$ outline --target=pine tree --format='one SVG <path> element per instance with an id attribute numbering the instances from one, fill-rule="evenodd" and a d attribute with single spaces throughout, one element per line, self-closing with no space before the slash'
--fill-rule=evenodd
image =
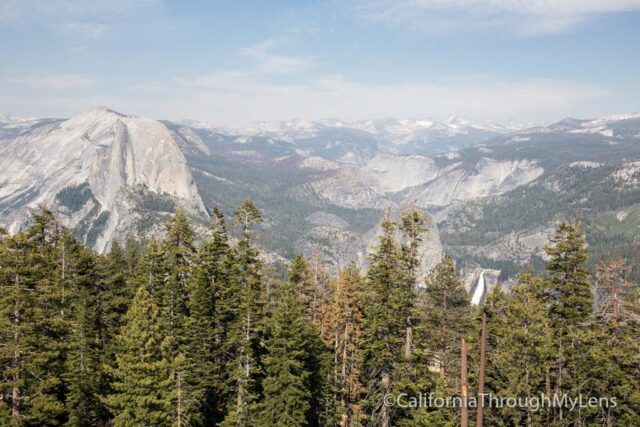
<path id="1" fill-rule="evenodd" d="M 308 271 L 307 264 L 304 258 L 301 253 L 296 253 L 290 265 L 288 272 L 288 278 L 289 282 L 293 284 L 297 292 L 299 292 L 302 283 L 306 280 L 308 280 L 309 273 Z"/>
<path id="2" fill-rule="evenodd" d="M 66 403 L 68 415 L 68 426 L 90 426 L 99 425 L 100 421 L 107 415 L 99 398 L 102 376 L 99 358 L 99 352 L 101 348 L 96 307 L 97 271 L 93 254 L 85 248 L 79 248 L 77 252 L 71 252 L 69 272 L 72 278 L 70 292 L 74 295 L 72 304 L 69 308 L 70 339 L 66 351 L 66 368 L 65 379 L 67 386 Z"/>
<path id="3" fill-rule="evenodd" d="M 625 316 L 625 306 L 628 305 L 627 301 L 635 286 L 626 279 L 630 269 L 623 258 L 619 257 L 615 257 L 607 263 L 600 261 L 597 265 L 596 284 L 596 288 L 602 295 L 605 301 L 599 305 L 598 316 L 611 316 L 614 320 L 621 321 Z"/>
<path id="4" fill-rule="evenodd" d="M 591 314 L 593 300 L 589 278 L 589 273 L 584 264 L 588 258 L 587 247 L 581 225 L 578 223 L 560 222 L 557 227 L 554 234 L 549 238 L 549 244 L 545 246 L 545 251 L 550 258 L 547 268 L 547 297 L 549 301 L 549 311 L 552 319 L 563 322 L 564 333 L 569 328 L 578 324 L 583 321 Z"/>
<path id="5" fill-rule="evenodd" d="M 167 235 L 163 245 L 164 249 L 167 271 L 167 275 L 161 308 L 165 313 L 169 336 L 175 346 L 180 345 L 184 334 L 184 324 L 187 314 L 188 288 L 195 251 L 194 244 L 194 232 L 189 223 L 185 213 L 178 210 L 167 225 Z"/>
<path id="6" fill-rule="evenodd" d="M 141 255 L 140 246 L 140 242 L 130 233 L 125 240 L 125 248 L 127 272 L 126 276 L 129 278 L 133 277 L 133 275 Z"/>
<path id="7" fill-rule="evenodd" d="M 593 300 L 588 271 L 584 265 L 588 257 L 587 246 L 582 229 L 579 223 L 560 222 L 544 249 L 550 258 L 547 268 L 547 276 L 544 295 L 546 301 L 555 343 L 554 347 L 555 359 L 553 366 L 554 374 L 552 380 L 553 392 L 560 395 L 579 387 L 578 381 L 585 369 L 580 360 L 585 351 L 584 346 L 588 333 L 584 326 L 592 311 Z M 561 407 L 554 411 L 553 418 L 563 423 L 580 416 L 576 413 L 568 414 L 566 409 Z"/>
<path id="8" fill-rule="evenodd" d="M 457 384 L 459 368 L 459 347 L 460 339 L 466 335 L 470 328 L 470 313 L 469 299 L 463 283 L 451 257 L 445 255 L 432 271 L 428 278 L 424 293 L 424 335 L 439 371 L 439 375 L 445 382 L 452 393 L 458 389 Z"/>
<path id="9" fill-rule="evenodd" d="M 574 422 L 588 425 L 625 426 L 640 425 L 640 356 L 640 323 L 631 319 L 619 322 L 609 316 L 600 316 L 579 329 L 579 337 L 582 343 L 580 353 L 571 355 L 582 367 L 577 372 L 577 377 L 571 379 L 570 394 L 603 397 L 616 399 L 616 405 L 600 405 L 594 408 L 579 408 L 566 416 L 565 423 Z"/>
<path id="10" fill-rule="evenodd" d="M 268 329 L 268 338 L 266 342 L 266 353 L 264 360 L 265 377 L 263 381 L 264 397 L 261 403 L 261 425 L 298 426 L 309 424 L 311 392 L 309 388 L 309 382 L 311 374 L 307 369 L 306 361 L 310 356 L 306 353 L 309 345 L 304 341 L 309 331 L 309 326 L 299 305 L 293 283 L 289 282 L 281 285 L 278 302 L 269 322 Z"/>
<path id="11" fill-rule="evenodd" d="M 46 237 L 44 215 L 36 219 L 35 226 L 27 233 L 19 233 L 12 237 L 3 236 L 0 245 L 0 341 L 0 363 L 3 374 L 0 378 L 0 392 L 4 397 L 2 406 L 7 409 L 11 425 L 39 425 L 62 422 L 64 414 L 64 405 L 61 398 L 63 389 L 61 378 L 63 372 L 61 346 L 57 341 L 61 334 L 58 322 L 50 317 L 49 304 L 53 299 L 51 292 L 51 272 L 53 268 L 50 257 L 44 255 L 51 252 L 50 242 Z"/>
<path id="12" fill-rule="evenodd" d="M 70 350 L 67 356 L 67 372 L 64 379 L 68 382 L 67 389 L 66 402 L 68 417 L 67 426 L 94 426 L 99 425 L 106 415 L 103 405 L 99 398 L 101 387 L 101 371 L 98 352 L 93 334 L 95 330 L 95 315 L 92 299 L 87 290 L 83 290 L 78 296 L 76 305 L 77 317 L 74 322 L 70 344 Z"/>
<path id="13" fill-rule="evenodd" d="M 402 305 L 403 311 L 398 312 L 398 316 L 403 316 L 405 320 L 405 327 L 402 356 L 397 365 L 397 383 L 394 390 L 395 394 L 405 393 L 410 396 L 416 396 L 434 388 L 432 374 L 428 368 L 431 361 L 424 334 L 425 329 L 424 308 L 420 303 L 419 294 L 419 276 L 421 261 L 419 254 L 420 246 L 428 229 L 427 225 L 428 219 L 423 212 L 411 208 L 401 213 L 399 227 L 401 238 L 400 255 L 401 265 L 404 270 L 405 283 L 402 289 Z M 425 418 L 421 411 L 411 410 L 403 410 L 398 408 L 395 424 L 401 426 L 410 426 L 422 424 Z"/>
<path id="14" fill-rule="evenodd" d="M 211 239 L 202 244 L 195 259 L 195 267 L 190 285 L 189 314 L 186 332 L 188 342 L 185 356 L 189 374 L 185 379 L 187 384 L 192 390 L 193 398 L 185 411 L 190 414 L 191 424 L 212 425 L 221 419 L 228 392 L 223 385 L 225 379 L 223 351 L 222 343 L 226 336 L 226 325 L 230 318 L 227 311 L 231 309 L 228 303 L 231 296 L 227 294 L 231 286 L 231 276 L 232 262 L 224 220 L 224 216 L 218 208 L 213 208 L 210 231 Z"/>
<path id="15" fill-rule="evenodd" d="M 100 345 L 111 358 L 114 350 L 109 347 L 113 339 L 119 332 L 122 325 L 123 318 L 136 292 L 130 286 L 127 260 L 126 255 L 118 243 L 114 240 L 107 255 L 101 258 L 99 265 L 100 272 L 98 284 L 98 293 L 96 301 L 98 320 Z"/>
<path id="16" fill-rule="evenodd" d="M 419 247 L 423 239 L 423 235 L 428 229 L 426 226 L 427 220 L 426 216 L 421 212 L 412 208 L 402 214 L 400 220 L 400 231 L 402 232 L 404 241 L 401 247 L 401 259 L 406 270 L 406 278 L 407 282 L 404 291 L 404 302 L 407 312 L 402 314 L 406 316 L 405 337 L 405 359 L 410 365 L 413 351 L 413 334 L 415 319 L 415 308 L 416 297 L 415 292 L 418 286 L 417 279 L 418 271 L 420 264 L 418 253 Z"/>
<path id="17" fill-rule="evenodd" d="M 388 213 L 382 223 L 382 232 L 377 249 L 370 257 L 370 265 L 366 282 L 366 302 L 364 312 L 364 336 L 363 355 L 365 362 L 363 377 L 366 397 L 365 402 L 369 425 L 386 427 L 392 425 L 393 409 L 383 403 L 383 397 L 391 392 L 395 386 L 396 363 L 402 358 L 406 331 L 406 321 L 407 305 L 406 292 L 407 280 L 400 256 L 400 250 L 394 238 L 395 228 Z"/>
<path id="18" fill-rule="evenodd" d="M 250 199 L 246 199 L 236 211 L 233 222 L 241 227 L 241 237 L 236 248 L 233 284 L 235 295 L 232 305 L 235 312 L 229 326 L 229 330 L 224 349 L 230 353 L 226 368 L 230 374 L 229 385 L 233 395 L 233 401 L 222 425 L 229 426 L 246 426 L 256 422 L 256 404 L 260 391 L 259 377 L 261 373 L 260 358 L 262 352 L 260 342 L 263 334 L 264 306 L 265 299 L 262 290 L 262 264 L 257 250 L 252 244 L 251 224 L 262 222 L 262 215 Z"/>
<path id="19" fill-rule="evenodd" d="M 113 420 L 114 426 L 172 425 L 178 417 L 174 406 L 175 392 L 172 362 L 166 357 L 171 348 L 170 338 L 166 336 L 160 311 L 152 296 L 145 287 L 140 287 L 125 317 L 125 325 L 117 339 L 119 351 L 116 356 L 116 368 L 110 368 L 114 381 L 112 385 L 113 393 L 105 397 L 104 401 L 114 416 Z"/>
<path id="20" fill-rule="evenodd" d="M 333 377 L 334 391 L 333 404 L 336 408 L 337 423 L 344 427 L 357 425 L 361 416 L 361 408 L 359 402 L 362 391 L 362 386 L 360 379 L 363 361 L 362 356 L 363 332 L 363 313 L 364 307 L 362 278 L 355 264 L 350 264 L 344 271 L 340 271 L 336 283 L 336 291 L 330 312 L 331 326 L 330 331 L 333 336 Z"/>
<path id="21" fill-rule="evenodd" d="M 129 280 L 128 287 L 137 291 L 140 287 L 144 286 L 153 297 L 158 307 L 162 306 L 165 300 L 165 285 L 169 274 L 167 267 L 166 255 L 159 241 L 152 237 L 137 258 L 137 263 L 134 269 L 133 274 Z"/>
<path id="22" fill-rule="evenodd" d="M 580 377 L 571 382 L 580 386 L 576 391 L 588 396 L 604 396 L 617 399 L 617 405 L 602 405 L 596 408 L 586 408 L 580 411 L 579 417 L 586 425 L 600 423 L 604 425 L 640 425 L 640 419 L 640 339 L 640 316 L 633 304 L 634 295 L 633 290 L 638 286 L 625 279 L 629 271 L 623 258 L 616 257 L 607 263 L 601 262 L 597 263 L 596 287 L 602 294 L 604 300 L 588 324 L 580 328 L 583 343 L 581 353 L 577 355 L 581 368 L 579 372 Z"/>
<path id="23" fill-rule="evenodd" d="M 328 315 L 329 305 L 332 298 L 332 290 L 330 284 L 329 275 L 327 271 L 324 258 L 320 252 L 315 252 L 312 256 L 308 263 L 309 279 L 307 294 L 309 303 L 307 311 L 309 319 L 326 342 L 330 342 L 332 337 L 327 333 L 328 323 Z"/>
<path id="24" fill-rule="evenodd" d="M 541 279 L 528 272 L 521 274 L 518 284 L 511 289 L 511 293 L 504 302 L 503 310 L 499 316 L 491 316 L 490 321 L 492 339 L 494 343 L 494 349 L 491 353 L 486 384 L 493 394 L 499 396 L 539 396 L 546 392 L 547 370 L 548 362 L 552 355 L 553 339 L 545 305 L 535 295 L 535 289 L 539 287 Z M 486 411 L 488 421 L 495 425 L 504 420 L 510 425 L 544 425 L 546 411 L 530 407 L 502 408 L 489 408 Z"/>

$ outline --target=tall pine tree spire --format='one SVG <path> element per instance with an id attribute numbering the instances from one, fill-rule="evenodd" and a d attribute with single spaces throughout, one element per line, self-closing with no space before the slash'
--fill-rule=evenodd
<path id="1" fill-rule="evenodd" d="M 591 314 L 593 298 L 590 285 L 589 274 L 585 264 L 588 258 L 587 245 L 581 225 L 576 222 L 560 222 L 549 240 L 549 244 L 545 246 L 545 251 L 550 258 L 547 268 L 547 296 L 549 300 L 549 308 L 551 317 L 564 323 L 567 327 L 575 325 L 584 320 Z"/>
<path id="2" fill-rule="evenodd" d="M 367 299 L 364 311 L 365 316 L 364 327 L 365 342 L 363 348 L 363 354 L 365 362 L 363 376 L 367 392 L 366 407 L 367 415 L 371 424 L 376 426 L 387 427 L 391 425 L 394 409 L 383 403 L 383 397 L 391 392 L 395 385 L 394 371 L 396 364 L 403 356 L 403 345 L 405 340 L 407 303 L 406 292 L 406 271 L 401 263 L 400 249 L 395 239 L 395 227 L 388 211 L 381 225 L 382 231 L 377 248 L 370 258 L 370 266 L 366 281 L 366 289 Z"/>
<path id="3" fill-rule="evenodd" d="M 160 311 L 152 296 L 145 287 L 140 287 L 125 317 L 126 324 L 117 338 L 119 351 L 116 357 L 116 366 L 111 373 L 114 379 L 112 386 L 113 393 L 105 397 L 104 401 L 114 416 L 114 426 L 165 425 L 173 425 L 177 417 L 173 402 L 175 395 L 174 381 L 171 361 L 166 357 L 171 348 L 171 343 L 164 330 Z"/>
<path id="4" fill-rule="evenodd" d="M 189 314 L 186 331 L 187 343 L 187 350 L 185 354 L 185 386 L 191 390 L 192 396 L 185 409 L 190 418 L 192 424 L 213 425 L 221 420 L 228 392 L 224 386 L 226 375 L 224 368 L 225 358 L 223 342 L 226 337 L 226 325 L 230 317 L 229 312 L 234 310 L 229 301 L 231 294 L 232 260 L 225 225 L 224 215 L 217 207 L 213 209 L 210 230 L 210 240 L 204 241 L 194 259 L 195 265 L 190 283 Z"/>
<path id="5" fill-rule="evenodd" d="M 261 372 L 260 362 L 261 346 L 264 324 L 264 301 L 262 275 L 262 263 L 259 257 L 259 253 L 252 243 L 251 226 L 262 221 L 262 215 L 250 199 L 246 199 L 236 211 L 233 222 L 241 227 L 241 236 L 236 249 L 234 275 L 235 300 L 232 304 L 235 310 L 234 316 L 230 323 L 225 346 L 231 354 L 227 363 L 230 374 L 229 382 L 233 391 L 228 413 L 223 423 L 226 426 L 245 426 L 256 422 L 257 416 L 256 403 L 258 399 L 259 387 L 258 377 Z"/>
<path id="6" fill-rule="evenodd" d="M 299 305 L 293 283 L 289 282 L 281 285 L 278 302 L 268 324 L 268 338 L 266 342 L 266 356 L 264 357 L 265 377 L 263 381 L 264 397 L 261 403 L 261 413 L 262 425 L 276 425 L 286 427 L 294 427 L 308 424 L 311 395 L 309 387 L 309 379 L 311 374 L 308 370 L 305 362 L 310 356 L 306 353 L 309 345 L 304 341 L 307 337 L 309 326 Z"/>

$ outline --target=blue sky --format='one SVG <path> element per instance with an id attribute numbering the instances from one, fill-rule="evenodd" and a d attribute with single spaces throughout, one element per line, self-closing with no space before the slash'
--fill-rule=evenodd
<path id="1" fill-rule="evenodd" d="M 255 121 L 335 117 L 347 120 L 389 117 L 445 117 L 451 114 L 483 119 L 547 122 L 567 116 L 582 117 L 640 110 L 640 0 L 375 0 L 281 1 L 55 0 L 0 0 L 0 111 L 18 116 L 69 116 L 101 104 L 126 113 L 167 119 L 194 118 L 218 125 L 241 126 Z"/>

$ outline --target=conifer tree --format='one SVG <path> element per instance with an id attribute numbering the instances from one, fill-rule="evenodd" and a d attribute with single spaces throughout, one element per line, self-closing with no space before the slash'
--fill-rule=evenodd
<path id="1" fill-rule="evenodd" d="M 607 263 L 601 262 L 597 263 L 596 288 L 603 293 L 604 300 L 588 323 L 580 328 L 581 332 L 580 337 L 585 341 L 581 348 L 582 352 L 577 357 L 582 368 L 579 372 L 580 377 L 571 382 L 579 386 L 576 391 L 588 396 L 603 396 L 616 399 L 616 405 L 601 405 L 595 408 L 585 408 L 580 411 L 580 420 L 586 424 L 621 425 L 640 425 L 640 419 L 640 343 L 640 313 L 632 303 L 634 298 L 633 289 L 638 287 L 625 278 L 629 271 L 623 258 L 616 257 Z"/>
<path id="2" fill-rule="evenodd" d="M 588 258 L 587 246 L 580 223 L 560 222 L 557 227 L 554 234 L 549 238 L 549 244 L 545 246 L 545 251 L 550 258 L 547 268 L 547 274 L 548 278 L 546 291 L 549 304 L 549 312 L 552 319 L 561 321 L 564 334 L 571 327 L 577 325 L 591 314 L 593 300 L 589 278 L 589 273 L 585 266 L 585 262 Z"/>
<path id="3" fill-rule="evenodd" d="M 134 272 L 138 263 L 139 258 L 141 254 L 140 245 L 141 242 L 137 241 L 135 237 L 131 234 L 129 234 L 126 239 L 124 245 L 124 251 L 126 255 L 127 279 L 133 277 Z M 133 293 L 135 294 L 135 289 Z"/>
<path id="4" fill-rule="evenodd" d="M 53 268 L 48 257 L 43 255 L 50 251 L 49 242 L 45 237 L 45 223 L 36 220 L 36 225 L 27 233 L 18 233 L 12 237 L 4 235 L 0 244 L 0 344 L 0 364 L 3 374 L 0 378 L 0 392 L 3 397 L 3 410 L 12 425 L 41 425 L 63 421 L 64 405 L 62 401 L 63 384 L 61 379 L 63 372 L 61 346 L 57 340 L 60 336 L 59 323 L 50 318 L 49 302 L 53 299 L 50 274 Z"/>
<path id="5" fill-rule="evenodd" d="M 178 210 L 167 225 L 167 234 L 164 244 L 164 249 L 167 271 L 168 275 L 163 293 L 163 301 L 161 307 L 165 312 L 169 335 L 176 346 L 180 344 L 183 337 L 184 322 L 186 322 L 188 294 L 188 285 L 195 252 L 194 243 L 194 232 L 189 223 L 185 213 Z"/>
<path id="6" fill-rule="evenodd" d="M 308 280 L 309 273 L 308 269 L 307 264 L 304 258 L 301 253 L 296 253 L 290 265 L 288 272 L 288 278 L 289 282 L 293 284 L 296 292 L 300 292 L 301 284 L 306 280 Z"/>
<path id="7" fill-rule="evenodd" d="M 101 390 L 101 370 L 98 351 L 93 334 L 95 332 L 94 323 L 95 319 L 92 300 L 88 290 L 81 290 L 76 303 L 76 317 L 72 327 L 70 345 L 70 350 L 67 355 L 67 371 L 64 378 L 68 383 L 67 387 L 66 402 L 68 417 L 67 426 L 97 426 L 106 416 L 106 412 L 102 403 L 99 398 Z"/>
<path id="8" fill-rule="evenodd" d="M 331 342 L 331 338 L 327 331 L 329 320 L 327 316 L 330 302 L 332 298 L 332 291 L 328 274 L 324 258 L 320 252 L 315 252 L 311 257 L 307 264 L 309 273 L 309 287 L 307 292 L 309 304 L 308 310 L 308 315 L 312 323 L 327 342 Z"/>
<path id="9" fill-rule="evenodd" d="M 428 278 L 424 293 L 424 334 L 438 368 L 439 375 L 449 387 L 451 392 L 457 391 L 457 383 L 459 368 L 458 360 L 460 339 L 466 335 L 470 327 L 470 312 L 469 299 L 463 283 L 451 257 L 445 255 L 432 271 Z"/>
<path id="10" fill-rule="evenodd" d="M 223 384 L 225 380 L 223 349 L 222 343 L 226 336 L 226 325 L 230 318 L 227 311 L 232 309 L 230 297 L 232 261 L 223 214 L 217 207 L 213 209 L 210 229 L 211 239 L 202 244 L 195 259 L 195 266 L 190 285 L 189 314 L 186 331 L 188 351 L 184 354 L 189 375 L 185 379 L 187 384 L 192 390 L 193 399 L 187 406 L 186 412 L 190 415 L 191 424 L 211 425 L 219 421 L 222 415 L 227 392 Z"/>
<path id="11" fill-rule="evenodd" d="M 619 257 L 615 257 L 606 264 L 602 261 L 598 262 L 595 287 L 601 293 L 604 300 L 600 305 L 598 312 L 598 316 L 612 317 L 618 321 L 622 320 L 625 316 L 625 308 L 628 304 L 628 300 L 634 288 L 633 284 L 626 279 L 630 269 L 623 258 Z"/>
<path id="12" fill-rule="evenodd" d="M 159 241 L 152 237 L 147 243 L 137 258 L 137 262 L 132 276 L 129 280 L 129 287 L 137 291 L 140 287 L 144 286 L 153 297 L 158 307 L 162 307 L 165 297 L 165 285 L 167 280 L 168 274 L 166 255 Z"/>
<path id="13" fill-rule="evenodd" d="M 490 364 L 488 370 L 487 386 L 495 396 L 539 396 L 546 391 L 547 365 L 552 353 L 553 339 L 545 306 L 534 294 L 541 280 L 529 272 L 521 274 L 518 284 L 511 289 L 511 293 L 505 301 L 504 308 L 500 316 L 491 316 L 491 331 L 495 349 L 491 353 Z M 545 409 L 521 406 L 513 408 L 487 408 L 487 415 L 492 424 L 496 424 L 505 419 L 509 425 L 545 425 Z"/>
<path id="14" fill-rule="evenodd" d="M 175 392 L 172 362 L 166 357 L 171 347 L 170 338 L 166 336 L 160 311 L 154 299 L 144 285 L 138 291 L 125 317 L 125 325 L 117 339 L 119 351 L 116 356 L 116 368 L 110 368 L 114 381 L 112 385 L 113 393 L 105 397 L 104 401 L 114 416 L 113 421 L 115 426 L 162 425 L 174 425 L 178 415 L 174 407 Z"/>
<path id="15" fill-rule="evenodd" d="M 395 386 L 395 368 L 397 363 L 403 356 L 403 347 L 405 335 L 407 305 L 406 292 L 407 280 L 400 256 L 400 249 L 394 237 L 395 227 L 387 212 L 382 224 L 382 232 L 377 249 L 370 257 L 370 265 L 366 282 L 366 302 L 364 312 L 364 336 L 363 355 L 365 362 L 363 377 L 365 389 L 365 402 L 369 425 L 388 427 L 392 424 L 393 409 L 383 403 L 383 397 L 391 392 Z"/>
<path id="16" fill-rule="evenodd" d="M 572 388 L 576 390 L 578 386 L 577 382 L 585 370 L 580 360 L 584 352 L 584 344 L 587 340 L 588 330 L 584 326 L 592 311 L 593 300 L 588 271 L 584 265 L 588 258 L 587 245 L 580 223 L 560 222 L 544 249 L 550 258 L 547 268 L 544 296 L 546 300 L 554 338 L 554 362 L 552 367 L 554 372 L 552 389 L 555 394 L 562 395 Z M 553 419 L 562 422 L 568 418 L 567 410 L 561 406 L 554 411 Z M 571 417 L 575 418 L 579 414 L 573 413 Z"/>
<path id="17" fill-rule="evenodd" d="M 424 237 L 424 233 L 428 231 L 427 222 L 427 218 L 423 212 L 412 209 L 403 213 L 400 218 L 399 230 L 402 232 L 401 256 L 401 260 L 406 271 L 406 275 L 407 285 L 405 291 L 406 306 L 410 309 L 406 319 L 405 351 L 407 359 L 411 357 L 412 343 L 411 344 L 412 334 L 413 310 L 416 299 L 415 294 L 418 284 L 418 272 L 420 265 L 420 260 L 418 255 L 419 247 L 422 242 Z"/>
<path id="18" fill-rule="evenodd" d="M 178 210 L 173 216 L 167 225 L 166 237 L 162 245 L 166 262 L 167 275 L 162 297 L 160 308 L 164 314 L 167 336 L 170 346 L 167 356 L 171 362 L 174 392 L 175 398 L 173 402 L 177 415 L 181 422 L 191 423 L 192 418 L 199 419 L 199 401 L 202 397 L 202 390 L 194 387 L 196 373 L 185 354 L 185 347 L 188 343 L 188 334 L 187 330 L 189 297 L 189 284 L 191 280 L 195 254 L 194 239 L 195 234 L 184 211 Z"/>
<path id="19" fill-rule="evenodd" d="M 126 254 L 115 239 L 107 255 L 101 258 L 99 264 L 100 274 L 98 284 L 98 292 L 96 306 L 98 321 L 100 345 L 108 354 L 112 355 L 113 350 L 110 345 L 114 337 L 119 333 L 123 319 L 135 293 L 130 286 Z"/>
<path id="20" fill-rule="evenodd" d="M 246 426 L 256 422 L 256 404 L 260 391 L 259 377 L 261 373 L 260 358 L 262 350 L 260 345 L 264 324 L 264 296 L 262 292 L 262 264 L 257 249 L 253 246 L 251 228 L 252 224 L 262 222 L 262 215 L 250 199 L 246 199 L 236 210 L 233 223 L 241 227 L 241 236 L 236 249 L 234 271 L 235 300 L 233 305 L 235 312 L 230 325 L 225 347 L 230 353 L 227 369 L 230 374 L 229 380 L 233 398 L 223 425 L 230 426 Z"/>
<path id="21" fill-rule="evenodd" d="M 333 367 L 334 403 L 338 424 L 345 427 L 357 425 L 362 415 L 359 402 L 362 390 L 360 378 L 362 368 L 363 320 L 364 300 L 362 279 L 356 266 L 352 263 L 344 271 L 340 271 L 336 283 L 336 291 L 331 308 L 330 315 L 332 322 L 330 330 L 333 336 Z"/>
<path id="22" fill-rule="evenodd" d="M 305 360 L 305 369 L 309 372 L 308 387 L 311 391 L 309 419 L 310 425 L 325 425 L 331 417 L 330 410 L 326 405 L 332 400 L 329 377 L 331 368 L 331 361 L 325 338 L 329 336 L 331 295 L 328 289 L 326 273 L 324 269 L 321 257 L 317 254 L 312 258 L 313 272 L 309 271 L 309 266 L 301 254 L 297 254 L 292 261 L 288 272 L 289 284 L 296 294 L 300 307 L 307 322 L 311 326 L 305 330 L 307 347 L 305 350 L 308 357 Z M 284 287 L 286 291 L 290 287 Z M 280 289 L 276 289 L 277 295 Z"/>
<path id="23" fill-rule="evenodd" d="M 309 333 L 309 326 L 299 305 L 293 283 L 289 282 L 281 285 L 278 302 L 268 324 L 268 338 L 266 342 L 266 354 L 264 358 L 265 377 L 263 381 L 264 397 L 260 405 L 261 411 L 262 425 L 292 426 L 309 425 L 311 392 L 309 385 L 311 373 L 307 370 L 306 361 L 309 359 L 307 338 Z"/>
<path id="24" fill-rule="evenodd" d="M 74 281 L 70 290 L 74 295 L 73 304 L 69 309 L 70 315 L 70 336 L 69 343 L 66 353 L 66 369 L 65 380 L 67 384 L 66 404 L 68 415 L 67 425 L 74 426 L 96 426 L 106 417 L 106 412 L 99 398 L 102 376 L 99 359 L 100 343 L 99 331 L 97 327 L 96 294 L 97 273 L 93 254 L 83 247 L 76 255 L 72 273 Z"/>

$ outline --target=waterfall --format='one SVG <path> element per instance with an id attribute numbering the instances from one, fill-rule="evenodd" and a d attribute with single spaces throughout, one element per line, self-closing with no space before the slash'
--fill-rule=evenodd
<path id="1" fill-rule="evenodd" d="M 477 285 L 474 291 L 474 293 L 472 297 L 471 304 L 476 306 L 480 305 L 481 300 L 485 293 L 485 287 L 484 272 L 483 270 L 480 274 Z"/>

